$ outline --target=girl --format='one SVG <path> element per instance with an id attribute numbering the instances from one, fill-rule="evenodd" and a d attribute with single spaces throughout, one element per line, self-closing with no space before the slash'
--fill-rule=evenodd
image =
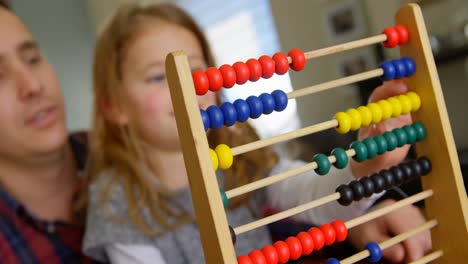
<path id="1" fill-rule="evenodd" d="M 214 64 L 204 37 L 190 17 L 178 8 L 167 4 L 142 7 L 135 5 L 122 6 L 99 37 L 95 53 L 94 76 L 95 109 L 94 126 L 91 142 L 92 172 L 93 181 L 89 191 L 89 204 L 84 247 L 85 253 L 99 260 L 117 263 L 204 263 L 203 253 L 194 216 L 188 182 L 168 88 L 165 77 L 165 56 L 173 50 L 184 50 L 188 55 L 192 69 L 204 69 Z M 278 157 L 269 147 L 236 156 L 236 161 L 230 170 L 223 172 L 222 185 L 226 190 L 257 180 L 272 171 L 284 171 L 300 164 L 282 160 L 278 163 Z M 235 146 L 258 140 L 256 133 L 247 123 L 240 123 L 232 127 L 208 132 L 208 137 L 211 147 L 223 143 Z M 302 179 L 316 191 L 298 195 L 314 200 L 334 190 L 338 183 L 350 181 L 353 177 L 349 168 L 340 174 L 321 177 L 306 175 L 295 179 Z M 230 225 L 236 226 L 255 220 L 254 212 L 259 212 L 257 201 L 248 194 L 230 201 L 230 208 L 226 211 Z M 268 231 L 263 227 L 239 236 L 236 248 L 237 254 L 246 254 L 251 250 L 271 243 Z M 306 219 L 318 223 L 323 218 L 313 218 L 319 215 L 329 220 L 340 205 L 333 205 L 320 207 Z M 352 215 L 361 214 L 373 200 L 366 200 L 339 211 Z M 293 196 L 291 202 L 297 202 L 287 182 L 276 184 L 284 187 L 266 198 Z M 219 103 L 219 98 L 212 93 L 198 98 L 200 107 L 204 109 L 213 104 Z"/>

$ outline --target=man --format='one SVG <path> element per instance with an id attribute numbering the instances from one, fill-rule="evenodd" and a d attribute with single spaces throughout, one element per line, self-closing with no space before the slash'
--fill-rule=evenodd
<path id="1" fill-rule="evenodd" d="M 83 231 L 81 225 L 74 223 L 73 205 L 80 181 L 79 174 L 83 168 L 86 152 L 84 143 L 75 136 L 68 137 L 65 123 L 64 102 L 59 83 L 51 66 L 43 56 L 31 33 L 10 8 L 8 2 L 0 1 L 0 97 L 0 244 L 0 263 L 82 263 L 88 261 L 81 253 L 81 242 Z"/>

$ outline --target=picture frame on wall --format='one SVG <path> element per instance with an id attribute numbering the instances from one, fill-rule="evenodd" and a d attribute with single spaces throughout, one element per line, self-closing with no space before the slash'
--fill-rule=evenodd
<path id="1" fill-rule="evenodd" d="M 331 4 L 324 7 L 324 20 L 325 30 L 327 33 L 330 44 L 334 44 L 362 38 L 366 33 L 366 26 L 363 18 L 361 2 L 357 0 L 346 0 L 344 1 L 334 2 Z"/>

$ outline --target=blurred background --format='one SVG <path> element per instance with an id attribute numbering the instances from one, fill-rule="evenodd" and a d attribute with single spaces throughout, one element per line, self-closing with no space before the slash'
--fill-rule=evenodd
<path id="1" fill-rule="evenodd" d="M 271 0 L 248 0 L 226 1 L 204 0 L 195 1 L 185 0 L 171 0 L 189 11 L 201 25 L 212 44 L 218 66 L 224 63 L 231 63 L 265 54 L 270 55 L 278 51 L 286 52 L 295 47 L 308 51 L 378 34 L 386 27 L 393 25 L 393 17 L 398 7 L 408 2 L 417 2 L 422 8 L 438 70 L 458 151 L 462 162 L 467 162 L 468 136 L 468 123 L 465 115 L 468 111 L 468 105 L 464 102 L 468 97 L 468 0 L 379 1 L 365 0 L 297 0 L 293 1 Z M 91 69 L 94 43 L 100 28 L 122 0 L 12 0 L 13 7 L 28 25 L 57 71 L 63 87 L 67 104 L 68 126 L 71 130 L 89 130 L 92 110 Z M 310 96 L 302 97 L 278 119 L 260 118 L 254 122 L 262 137 L 331 119 L 336 112 L 364 103 L 370 91 L 378 84 L 379 80 L 371 80 L 351 86 L 342 87 Z M 310 61 L 303 72 L 283 76 L 255 86 L 270 89 L 297 89 L 374 68 L 383 60 L 398 57 L 398 51 L 373 46 Z M 326 147 L 326 153 L 331 149 L 320 138 L 331 136 L 325 133 L 300 139 L 313 153 Z M 225 96 L 226 101 L 238 97 L 245 97 L 261 90 L 253 89 L 231 89 Z M 355 135 L 351 135 L 340 139 L 344 145 Z M 145 3 L 162 1 L 139 1 Z"/>

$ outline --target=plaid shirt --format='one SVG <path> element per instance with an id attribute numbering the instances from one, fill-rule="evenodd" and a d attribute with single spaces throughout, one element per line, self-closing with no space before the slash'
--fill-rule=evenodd
<path id="1" fill-rule="evenodd" d="M 23 263 L 27 264 L 42 263 L 52 264 L 57 263 L 94 263 L 82 254 L 81 247 L 83 232 L 83 227 L 58 221 L 52 222 L 42 220 L 30 213 L 27 209 L 4 190 L 0 189 L 0 263 L 11 264 Z M 70 142 L 77 161 L 79 169 L 83 170 L 87 152 L 86 137 L 83 133 L 70 136 Z"/>

